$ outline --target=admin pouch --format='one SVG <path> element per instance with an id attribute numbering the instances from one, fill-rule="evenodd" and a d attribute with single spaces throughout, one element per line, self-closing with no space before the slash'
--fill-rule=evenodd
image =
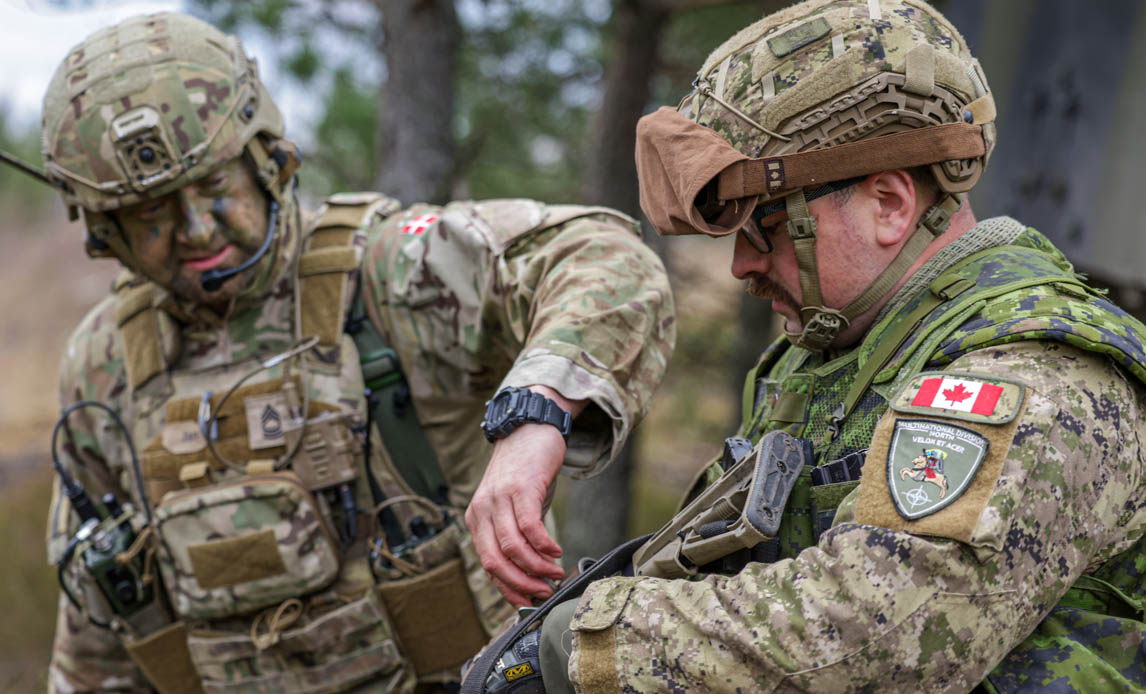
<path id="1" fill-rule="evenodd" d="M 175 613 L 186 619 L 205 619 L 241 615 L 326 587 L 336 578 L 340 566 L 338 538 L 319 509 L 315 498 L 292 473 L 272 473 L 242 478 L 168 494 L 158 506 L 155 515 L 159 537 L 158 564 Z"/>

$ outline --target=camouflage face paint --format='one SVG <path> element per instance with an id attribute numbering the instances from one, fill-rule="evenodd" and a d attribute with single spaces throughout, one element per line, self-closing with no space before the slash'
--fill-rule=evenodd
<path id="1" fill-rule="evenodd" d="M 191 184 L 165 196 L 127 207 L 114 213 L 128 240 L 140 268 L 151 280 L 173 292 L 179 299 L 210 306 L 222 312 L 238 292 L 249 283 L 254 268 L 231 279 L 215 292 L 205 292 L 200 283 L 201 274 L 209 269 L 234 267 L 246 260 L 260 245 L 267 231 L 267 198 L 250 168 L 241 158 L 236 158 Z"/>

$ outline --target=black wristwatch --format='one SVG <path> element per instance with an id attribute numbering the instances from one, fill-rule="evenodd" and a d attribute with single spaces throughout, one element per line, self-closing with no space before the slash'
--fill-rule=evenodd
<path id="1" fill-rule="evenodd" d="M 571 431 L 571 414 L 563 409 L 553 400 L 524 388 L 506 387 L 501 390 L 488 402 L 484 421 L 481 426 L 487 440 L 493 442 L 508 435 L 523 423 L 544 423 L 553 425 L 559 430 L 566 442 Z"/>

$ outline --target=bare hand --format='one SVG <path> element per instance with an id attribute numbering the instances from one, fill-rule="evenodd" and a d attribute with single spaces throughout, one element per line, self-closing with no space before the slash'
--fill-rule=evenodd
<path id="1" fill-rule="evenodd" d="M 543 521 L 545 499 L 565 457 L 566 445 L 559 431 L 549 424 L 523 424 L 506 437 L 496 442 L 493 455 L 465 515 L 481 563 L 503 595 L 515 606 L 531 605 L 530 597 L 546 598 L 553 592 L 542 579 L 560 580 L 565 574 L 557 561 L 563 552 L 546 530 Z M 576 415 L 585 403 L 568 401 L 551 389 L 533 385 L 532 390 L 542 393 Z"/>

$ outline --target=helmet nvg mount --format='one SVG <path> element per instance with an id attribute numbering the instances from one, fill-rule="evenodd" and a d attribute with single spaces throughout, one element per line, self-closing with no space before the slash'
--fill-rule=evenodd
<path id="1" fill-rule="evenodd" d="M 135 17 L 95 33 L 73 49 L 57 69 L 44 97 L 41 144 L 47 176 L 60 188 L 74 218 L 76 208 L 83 208 L 88 231 L 87 249 L 90 255 L 113 255 L 134 269 L 133 255 L 106 212 L 171 193 L 205 175 L 219 165 L 247 152 L 255 166 L 261 183 L 273 200 L 283 205 L 289 195 L 287 185 L 299 161 L 293 144 L 283 139 L 283 118 L 260 80 L 255 62 L 247 57 L 238 38 L 223 33 L 206 23 L 186 15 L 164 13 Z"/>
<path id="2" fill-rule="evenodd" d="M 678 112 L 665 109 L 646 117 L 638 131 L 638 167 L 642 178 L 642 204 L 661 233 L 704 233 L 716 236 L 737 232 L 760 202 L 782 199 L 789 213 L 788 230 L 795 246 L 803 300 L 803 331 L 788 336 L 796 345 L 817 351 L 826 348 L 841 330 L 885 296 L 930 242 L 945 231 L 964 194 L 979 178 L 995 143 L 994 103 L 981 69 L 956 29 L 931 7 L 919 0 L 808 0 L 767 17 L 737 33 L 714 51 L 698 73 L 694 91 L 682 101 Z M 816 224 L 808 212 L 804 190 L 885 170 L 928 166 L 942 194 L 893 262 L 859 297 L 840 310 L 823 306 L 815 256 Z M 681 145 L 689 140 L 708 146 L 707 166 L 720 167 L 694 190 L 677 183 L 680 168 L 698 165 L 697 147 Z M 671 188 L 682 205 L 692 207 L 700 185 L 714 206 L 681 214 L 661 213 L 662 225 L 650 208 Z"/>

